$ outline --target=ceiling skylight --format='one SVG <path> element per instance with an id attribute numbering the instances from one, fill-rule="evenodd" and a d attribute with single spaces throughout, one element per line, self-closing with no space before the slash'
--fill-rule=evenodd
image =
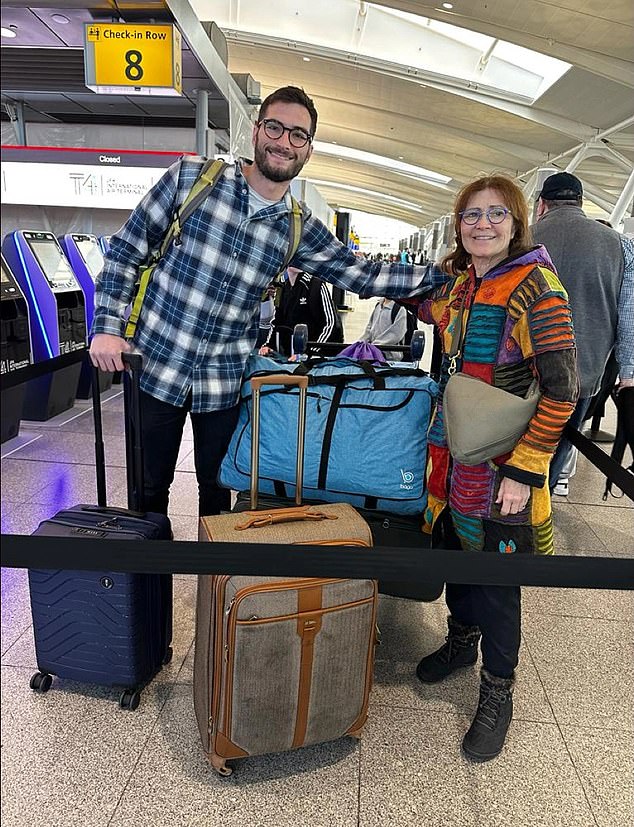
<path id="1" fill-rule="evenodd" d="M 379 192 L 351 185 L 306 177 L 306 180 L 318 187 L 337 189 L 367 195 L 374 199 L 390 202 L 389 203 L 422 213 L 423 211 L 420 205 L 392 196 Z"/>
<path id="2" fill-rule="evenodd" d="M 425 182 L 429 184 L 443 188 L 451 181 L 450 177 L 401 161 L 349 147 L 314 140 L 313 145 L 315 153 L 329 155 L 335 157 L 343 157 L 347 159 L 381 167 L 387 168 L 392 172 L 396 172 Z"/>
<path id="3" fill-rule="evenodd" d="M 276 0 L 274 15 L 269 4 L 255 0 L 190 0 L 200 20 L 214 20 L 225 32 L 229 41 L 260 43 L 265 41 L 298 52 L 298 58 L 311 55 L 364 63 L 379 71 L 394 72 L 415 80 L 436 82 L 504 97 L 518 102 L 533 103 L 570 68 L 569 64 L 488 36 L 440 21 L 357 0 L 323 0 L 319 3 L 299 3 L 295 0 Z"/>

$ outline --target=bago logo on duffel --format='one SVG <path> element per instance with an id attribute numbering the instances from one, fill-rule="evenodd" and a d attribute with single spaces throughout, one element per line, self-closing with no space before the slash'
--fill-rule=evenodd
<path id="1" fill-rule="evenodd" d="M 413 489 L 413 484 L 415 477 L 414 473 L 410 471 L 407 471 L 401 468 L 400 471 L 402 479 L 402 483 L 400 485 L 400 489 L 408 490 L 409 491 Z"/>

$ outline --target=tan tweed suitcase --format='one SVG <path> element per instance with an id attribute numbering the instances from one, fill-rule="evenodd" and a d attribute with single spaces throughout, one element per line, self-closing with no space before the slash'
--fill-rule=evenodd
<path id="1" fill-rule="evenodd" d="M 359 580 L 199 575 L 198 586 L 194 675 L 194 703 L 203 748 L 213 767 L 221 775 L 232 774 L 226 760 L 287 750 L 359 733 L 366 719 L 373 671 L 376 622 L 377 590 L 373 580 Z M 200 541 L 372 546 L 371 530 L 361 516 L 349 504 L 332 504 L 257 511 L 257 496 L 259 424 L 259 390 L 262 384 L 300 384 L 298 443 L 297 501 L 301 503 L 306 377 L 253 377 L 252 511 L 200 518 Z"/>

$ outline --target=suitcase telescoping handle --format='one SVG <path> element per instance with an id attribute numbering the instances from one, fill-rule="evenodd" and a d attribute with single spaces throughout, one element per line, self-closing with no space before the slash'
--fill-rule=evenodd
<path id="1" fill-rule="evenodd" d="M 123 364 L 129 369 L 124 372 L 123 382 L 124 386 L 124 406 L 128 510 L 139 513 L 143 512 L 144 475 L 140 399 L 140 377 L 142 366 L 142 356 L 137 352 L 122 352 Z M 99 369 L 93 366 L 92 384 L 93 413 L 95 436 L 95 450 L 97 485 L 97 502 L 100 507 L 107 507 L 105 459 L 99 379 Z"/>
<path id="2" fill-rule="evenodd" d="M 301 506 L 303 479 L 307 391 L 308 385 L 308 376 L 284 375 L 277 374 L 266 376 L 255 376 L 250 379 L 252 391 L 253 408 L 252 419 L 251 470 L 250 499 L 250 509 L 257 510 L 258 500 L 259 459 L 260 425 L 260 390 L 263 385 L 274 385 L 295 386 L 299 387 L 299 401 L 297 439 L 296 486 L 295 503 Z"/>

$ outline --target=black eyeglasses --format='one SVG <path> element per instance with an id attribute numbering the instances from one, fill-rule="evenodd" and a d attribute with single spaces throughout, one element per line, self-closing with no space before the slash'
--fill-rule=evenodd
<path id="1" fill-rule="evenodd" d="M 506 216 L 510 214 L 510 210 L 501 206 L 493 206 L 484 210 L 477 208 L 472 208 L 464 210 L 459 213 L 461 220 L 468 225 L 475 225 L 486 213 L 486 218 L 490 223 L 495 225 L 500 224 L 505 220 Z"/>
<path id="2" fill-rule="evenodd" d="M 288 132 L 290 145 L 296 148 L 302 148 L 308 143 L 312 141 L 312 136 L 300 127 L 285 127 L 282 123 L 275 119 L 262 119 L 256 126 L 263 126 L 266 136 L 274 140 L 279 140 L 285 132 Z"/>

